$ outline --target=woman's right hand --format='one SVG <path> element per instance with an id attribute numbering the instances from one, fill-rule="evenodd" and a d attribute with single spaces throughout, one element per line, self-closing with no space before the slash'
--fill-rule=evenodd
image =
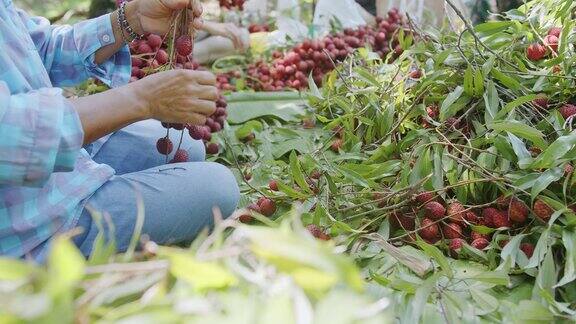
<path id="1" fill-rule="evenodd" d="M 196 125 L 202 125 L 206 122 L 206 118 L 214 113 L 216 109 L 215 102 L 218 98 L 218 93 L 215 76 L 209 72 L 178 69 L 157 73 L 132 83 L 127 87 L 131 90 L 143 112 L 145 119 L 155 119 L 163 122 L 174 123 L 186 123 Z"/>

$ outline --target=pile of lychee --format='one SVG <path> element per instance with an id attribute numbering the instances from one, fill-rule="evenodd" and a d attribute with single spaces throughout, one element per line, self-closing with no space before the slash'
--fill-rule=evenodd
<path id="1" fill-rule="evenodd" d="M 481 250 L 488 248 L 492 239 L 492 234 L 485 233 L 498 229 L 501 234 L 514 233 L 526 226 L 531 215 L 540 223 L 545 224 L 555 211 L 543 200 L 537 198 L 531 210 L 527 204 L 515 196 L 501 197 L 491 206 L 479 208 L 465 206 L 457 201 L 445 202 L 433 192 L 422 192 L 414 197 L 415 207 L 395 212 L 389 215 L 391 226 L 396 230 L 402 230 L 410 234 L 411 238 L 415 232 L 428 243 L 433 244 L 444 242 L 449 248 L 452 255 L 458 255 L 466 242 L 472 247 Z M 527 257 L 531 257 L 535 246 L 530 242 L 523 242 L 520 247 Z M 483 227 L 493 229 L 482 233 L 477 230 Z M 502 240 L 497 243 L 502 247 L 509 241 Z"/>
<path id="2" fill-rule="evenodd" d="M 308 77 L 312 76 L 315 83 L 320 86 L 325 75 L 333 70 L 337 64 L 341 62 L 356 49 L 367 45 L 383 59 L 391 52 L 395 53 L 393 57 L 400 55 L 403 51 L 398 40 L 398 31 L 404 27 L 403 19 L 396 8 L 388 13 L 387 19 L 377 18 L 377 26 L 361 26 L 355 29 L 349 28 L 341 32 L 316 40 L 306 40 L 284 53 L 277 51 L 272 52 L 272 62 L 258 61 L 248 65 L 246 73 L 246 86 L 256 91 L 279 91 L 287 89 L 303 90 L 308 88 Z M 243 76 L 227 73 L 219 76 L 219 85 L 222 90 L 232 89 L 235 79 Z"/>

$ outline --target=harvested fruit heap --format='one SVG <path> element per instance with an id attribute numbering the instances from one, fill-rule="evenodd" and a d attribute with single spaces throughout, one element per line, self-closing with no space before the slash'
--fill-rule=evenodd
<path id="1" fill-rule="evenodd" d="M 149 34 L 142 40 L 136 40 L 129 45 L 132 55 L 132 82 L 157 72 L 173 69 L 197 70 L 201 68 L 193 60 L 192 56 L 194 44 L 193 35 L 189 34 L 189 24 L 191 17 L 188 17 L 188 12 L 182 11 L 175 17 L 172 30 L 165 37 L 154 34 Z M 207 118 L 205 125 L 189 125 L 170 123 L 161 123 L 167 130 L 166 137 L 159 139 L 157 143 L 158 152 L 168 157 L 174 152 L 173 157 L 170 161 L 171 163 L 188 162 L 188 152 L 180 148 L 185 131 L 195 140 L 202 140 L 205 144 L 207 154 L 218 154 L 220 149 L 218 144 L 211 142 L 213 133 L 217 133 L 223 129 L 227 115 L 226 109 L 227 105 L 225 98 L 221 95 L 216 104 L 217 108 L 214 114 Z M 170 129 L 182 132 L 180 141 L 176 149 L 169 136 Z"/>
<path id="2" fill-rule="evenodd" d="M 382 58 L 388 58 L 390 62 L 402 53 L 402 47 L 399 42 L 399 37 L 404 31 L 405 23 L 398 11 L 394 9 L 389 12 L 386 19 L 378 18 L 376 27 L 368 26 L 362 26 L 355 29 L 347 29 L 342 32 L 327 36 L 318 40 L 307 40 L 298 44 L 285 53 L 278 51 L 271 52 L 272 63 L 268 63 L 263 60 L 247 65 L 245 74 L 234 71 L 223 73 L 218 76 L 219 89 L 227 91 L 232 91 L 236 90 L 235 84 L 238 79 L 245 79 L 245 83 L 248 88 L 258 91 L 281 91 L 287 89 L 303 90 L 308 88 L 308 78 L 311 74 L 316 84 L 321 85 L 323 77 L 332 70 L 356 49 L 367 46 Z"/>
<path id="3" fill-rule="evenodd" d="M 264 199 L 273 200 L 279 217 L 295 202 L 301 202 L 302 220 L 313 236 L 344 245 L 366 270 L 368 280 L 399 292 L 397 311 L 411 319 L 407 323 L 418 322 L 413 308 L 426 295 L 436 309 L 461 317 L 472 309 L 483 309 L 476 316 L 495 321 L 523 315 L 521 309 L 536 309 L 550 318 L 554 315 L 574 319 L 576 286 L 576 177 L 573 170 L 576 157 L 576 133 L 573 128 L 576 111 L 576 70 L 574 66 L 574 32 L 570 14 L 576 6 L 572 1 L 532 1 L 520 10 L 512 12 L 507 20 L 483 24 L 460 33 L 419 30 L 398 33 L 399 55 L 396 60 L 385 63 L 375 55 L 360 50 L 324 78 L 323 88 L 310 91 L 309 105 L 315 109 L 315 118 L 306 120 L 298 127 L 255 126 L 248 145 L 260 153 L 247 164 L 253 174 L 246 192 L 252 192 L 260 202 L 248 207 L 243 220 L 250 221 Z M 492 286 L 470 291 L 470 283 L 462 284 L 461 271 L 483 277 Z M 498 304 L 495 295 L 503 299 L 513 298 L 513 305 L 486 306 L 484 297 Z M 250 158 L 243 142 L 234 150 L 241 160 Z M 278 159 L 266 163 L 259 160 L 266 153 Z M 283 148 L 270 153 L 268 141 Z M 279 60 L 292 59 L 293 50 Z M 528 296 L 518 297 L 521 291 L 529 291 Z M 252 139 L 266 138 L 265 144 Z M 451 305 L 450 300 L 462 301 Z"/>

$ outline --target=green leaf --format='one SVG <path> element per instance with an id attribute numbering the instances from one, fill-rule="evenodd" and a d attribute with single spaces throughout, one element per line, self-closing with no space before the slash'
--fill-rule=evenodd
<path id="1" fill-rule="evenodd" d="M 555 165 L 558 165 L 558 160 L 562 159 L 576 144 L 576 132 L 572 132 L 571 134 L 565 136 L 561 136 L 555 141 L 545 150 L 535 160 L 530 167 L 533 169 L 538 169 L 549 168 Z"/>
<path id="2" fill-rule="evenodd" d="M 515 79 L 509 76 L 508 76 L 494 68 L 491 72 L 492 76 L 505 86 L 510 89 L 513 90 L 518 90 L 522 87 L 520 83 Z"/>
<path id="3" fill-rule="evenodd" d="M 19 260 L 3 258 L 0 258 L 0 281 L 4 280 L 11 281 L 16 280 L 23 279 L 29 276 L 36 271 L 32 265 Z"/>
<path id="4" fill-rule="evenodd" d="M 499 131 L 505 131 L 513 134 L 519 137 L 530 141 L 539 148 L 544 149 L 548 146 L 544 138 L 544 134 L 538 130 L 532 127 L 518 121 L 505 121 L 503 122 L 498 122 L 488 125 L 489 128 Z"/>
<path id="5" fill-rule="evenodd" d="M 442 269 L 447 277 L 452 278 L 454 274 L 448 260 L 444 255 L 438 248 L 423 241 L 418 241 L 417 243 L 420 248 L 429 256 L 433 258 L 439 265 Z"/>
<path id="6" fill-rule="evenodd" d="M 566 251 L 565 263 L 564 270 L 564 274 L 562 278 L 554 287 L 555 288 L 563 286 L 576 280 L 576 233 L 571 230 L 564 229 L 562 232 L 562 242 Z"/>
<path id="7" fill-rule="evenodd" d="M 464 85 L 464 93 L 469 96 L 473 96 L 474 94 L 474 73 L 472 69 L 472 66 L 469 65 L 464 74 L 464 79 L 463 83 Z"/>
<path id="8" fill-rule="evenodd" d="M 290 154 L 290 164 L 291 174 L 294 180 L 298 185 L 301 188 L 308 193 L 311 194 L 312 192 L 307 182 L 306 181 L 304 174 L 302 171 L 298 157 L 294 151 Z"/>
<path id="9" fill-rule="evenodd" d="M 537 95 L 533 94 L 532 95 L 528 95 L 520 97 L 509 103 L 504 106 L 502 110 L 499 111 L 495 117 L 496 120 L 499 120 L 503 118 L 510 112 L 514 109 L 522 105 L 532 101 L 537 98 Z"/>
<path id="10" fill-rule="evenodd" d="M 275 117 L 287 121 L 295 121 L 299 120 L 299 116 L 304 115 L 305 111 L 305 102 L 297 92 L 278 92 L 276 93 L 236 93 L 226 97 L 228 102 L 228 117 L 227 121 L 231 124 L 239 124 L 244 123 L 250 120 L 265 117 Z"/>
<path id="11" fill-rule="evenodd" d="M 67 237 L 62 236 L 58 236 L 53 242 L 51 251 L 48 257 L 48 272 L 51 279 L 48 282 L 48 290 L 53 296 L 57 296 L 67 292 L 70 292 L 82 278 L 84 274 L 85 260 L 81 253 Z"/>
<path id="12" fill-rule="evenodd" d="M 467 104 L 470 102 L 470 98 L 466 96 L 463 97 L 464 91 L 462 87 L 459 86 L 454 89 L 454 91 L 449 94 L 443 102 L 440 109 L 440 121 L 444 121 L 448 118 L 453 116 Z"/>
<path id="13" fill-rule="evenodd" d="M 480 308 L 483 311 L 478 315 L 485 315 L 493 312 L 497 310 L 499 306 L 499 301 L 493 296 L 479 289 L 473 287 L 469 289 L 472 298 Z"/>
<path id="14" fill-rule="evenodd" d="M 500 104 L 500 100 L 498 94 L 498 92 L 493 81 L 491 80 L 488 82 L 486 91 L 484 95 L 485 107 L 486 107 L 485 112 L 485 119 L 487 123 L 492 122 L 498 112 Z"/>
<path id="15" fill-rule="evenodd" d="M 428 302 L 429 297 L 432 292 L 437 284 L 437 282 L 441 275 L 441 273 L 435 273 L 424 281 L 419 287 L 416 291 L 414 298 L 410 302 L 408 306 L 406 311 L 402 314 L 401 323 L 420 323 L 420 319 Z"/>
<path id="16" fill-rule="evenodd" d="M 170 261 L 170 271 L 173 276 L 186 282 L 191 285 L 194 290 L 198 292 L 202 292 L 213 289 L 221 289 L 237 285 L 238 281 L 235 276 L 219 265 L 215 263 L 203 262 L 194 259 L 192 255 L 186 253 L 174 251 L 166 254 Z"/>
<path id="17" fill-rule="evenodd" d="M 549 169 L 542 173 L 538 178 L 534 184 L 531 191 L 531 197 L 533 200 L 544 190 L 551 184 L 556 181 L 560 179 L 564 176 L 564 168 L 560 167 L 556 167 L 558 168 Z"/>
<path id="18" fill-rule="evenodd" d="M 281 182 L 277 182 L 279 191 L 294 199 L 307 199 L 309 196 L 306 194 L 300 192 L 285 184 Z"/>

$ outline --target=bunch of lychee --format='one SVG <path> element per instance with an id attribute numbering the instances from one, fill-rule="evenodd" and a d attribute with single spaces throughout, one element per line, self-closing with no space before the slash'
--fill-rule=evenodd
<path id="1" fill-rule="evenodd" d="M 547 35 L 543 38 L 543 43 L 537 42 L 530 44 L 526 50 L 526 55 L 529 60 L 534 61 L 539 61 L 543 59 L 552 53 L 557 53 L 558 49 L 559 41 L 562 30 L 562 28 L 558 27 L 553 27 L 548 31 Z"/>
<path id="2" fill-rule="evenodd" d="M 236 9 L 240 10 L 240 11 L 244 9 L 244 6 L 245 0 L 219 0 L 220 9 L 221 8 L 230 10 L 232 9 Z"/>
<path id="3" fill-rule="evenodd" d="M 446 243 L 453 255 L 458 255 L 465 242 L 477 249 L 482 250 L 488 247 L 492 239 L 492 234 L 483 233 L 475 231 L 482 226 L 503 231 L 512 231 L 527 225 L 530 213 L 542 223 L 547 222 L 555 211 L 541 199 L 537 199 L 531 210 L 522 200 L 514 196 L 507 197 L 503 196 L 496 201 L 493 206 L 480 208 L 468 207 L 457 201 L 445 202 L 436 194 L 429 192 L 423 192 L 415 196 L 414 201 L 418 207 L 396 212 L 390 214 L 390 223 L 394 229 L 401 229 L 409 233 L 418 233 L 422 239 L 431 244 L 435 244 L 442 241 Z M 530 257 L 533 250 L 533 244 L 525 241 L 522 245 L 522 250 Z"/>
<path id="4" fill-rule="evenodd" d="M 321 85 L 324 76 L 335 68 L 337 64 L 346 59 L 355 49 L 369 45 L 380 57 L 385 58 L 390 52 L 394 52 L 392 59 L 401 54 L 402 50 L 398 40 L 398 31 L 404 27 L 403 20 L 397 9 L 392 9 L 386 19 L 378 18 L 378 23 L 376 27 L 368 26 L 361 26 L 355 29 L 349 28 L 341 32 L 327 36 L 319 40 L 305 40 L 286 52 L 274 51 L 271 56 L 273 62 L 258 61 L 248 65 L 246 73 L 246 86 L 256 91 L 279 91 L 287 89 L 303 90 L 308 88 L 308 77 L 311 76 L 317 85 Z M 219 75 L 221 90 L 227 90 L 231 88 L 235 78 L 239 78 L 239 75 L 228 74 Z"/>

